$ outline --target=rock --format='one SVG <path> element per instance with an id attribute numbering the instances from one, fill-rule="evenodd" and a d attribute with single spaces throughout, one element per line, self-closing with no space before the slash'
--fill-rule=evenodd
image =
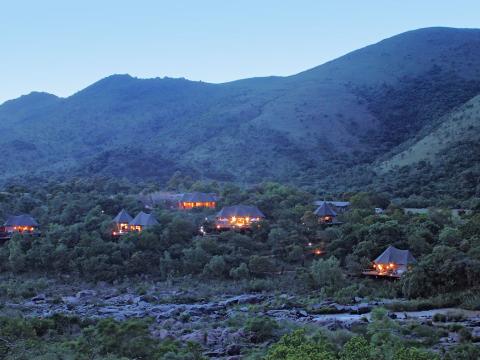
<path id="1" fill-rule="evenodd" d="M 46 301 L 46 295 L 44 294 L 39 294 L 37 295 L 30 300 L 35 303 L 44 302 Z"/>
<path id="2" fill-rule="evenodd" d="M 393 313 L 394 312 L 390 312 L 387 314 L 389 318 L 393 319 L 397 319 L 397 314 Z"/>
<path id="3" fill-rule="evenodd" d="M 366 303 L 362 303 L 351 307 L 350 313 L 353 314 L 360 314 L 360 315 L 368 313 L 371 311 L 371 307 Z"/>
<path id="4" fill-rule="evenodd" d="M 301 317 L 308 317 L 308 315 L 307 311 L 306 311 L 302 309 L 298 310 L 297 311 L 297 315 Z"/>
<path id="5" fill-rule="evenodd" d="M 183 335 L 182 334 L 179 339 L 185 342 L 191 341 L 203 344 L 206 342 L 207 338 L 207 336 L 205 332 L 203 331 L 197 330 Z"/>
<path id="6" fill-rule="evenodd" d="M 157 311 L 161 312 L 157 315 L 157 321 L 160 319 L 166 319 L 178 316 L 179 315 L 184 311 L 185 311 L 185 306 L 181 305 L 175 306 L 177 305 L 168 305 L 163 307 L 160 307 L 156 308 L 156 313 Z"/>
<path id="7" fill-rule="evenodd" d="M 76 297 L 79 298 L 86 298 L 95 297 L 97 294 L 97 292 L 93 290 L 82 290 L 78 292 L 77 291 Z"/>
<path id="8" fill-rule="evenodd" d="M 204 355 L 207 357 L 214 358 L 222 358 L 225 354 L 225 353 L 224 349 L 215 349 L 217 350 L 208 351 L 203 354 Z"/>
<path id="9" fill-rule="evenodd" d="M 256 304 L 264 300 L 265 296 L 261 295 L 249 294 L 242 294 L 244 295 L 239 295 L 225 300 L 220 303 L 220 305 L 227 306 L 231 306 L 237 304 Z"/>
<path id="10" fill-rule="evenodd" d="M 290 318 L 288 317 L 292 314 L 291 310 L 270 310 L 265 313 L 268 316 L 276 318 L 285 319 Z M 293 312 L 296 313 L 296 311 Z"/>
<path id="11" fill-rule="evenodd" d="M 61 299 L 65 304 L 74 305 L 79 303 L 79 299 L 78 297 L 70 296 L 63 296 Z"/>
<path id="12" fill-rule="evenodd" d="M 152 333 L 153 336 L 158 339 L 163 340 L 169 337 L 170 334 L 168 330 L 164 329 L 157 329 L 159 330 L 154 330 Z"/>
<path id="13" fill-rule="evenodd" d="M 475 340 L 476 339 L 480 338 L 480 327 L 474 327 L 472 330 L 472 336 Z"/>
<path id="14" fill-rule="evenodd" d="M 232 344 L 226 347 L 225 353 L 230 356 L 235 355 L 239 355 L 241 350 L 241 347 L 237 344 Z"/>
<path id="15" fill-rule="evenodd" d="M 149 303 L 154 303 L 158 301 L 158 298 L 156 296 L 150 295 L 141 295 L 138 300 Z"/>

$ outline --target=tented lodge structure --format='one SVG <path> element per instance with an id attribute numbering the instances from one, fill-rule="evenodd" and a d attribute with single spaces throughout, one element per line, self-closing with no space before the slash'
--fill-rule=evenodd
<path id="1" fill-rule="evenodd" d="M 189 210 L 187 209 L 200 208 L 216 208 L 217 197 L 213 194 L 209 193 L 196 192 L 192 192 L 194 193 L 189 193 L 183 194 L 179 202 L 179 208 Z"/>
<path id="2" fill-rule="evenodd" d="M 337 215 L 336 211 L 334 211 L 330 205 L 325 201 L 314 211 L 314 214 L 318 216 L 319 218 L 319 222 L 323 224 L 335 224 L 339 223 L 336 219 Z"/>
<path id="3" fill-rule="evenodd" d="M 256 206 L 245 205 L 239 204 L 241 205 L 227 206 L 222 208 L 216 217 L 215 226 L 217 230 L 228 230 L 235 229 L 242 230 L 251 228 L 252 224 L 257 223 L 266 217 Z"/>
<path id="4" fill-rule="evenodd" d="M 123 208 L 113 220 L 114 226 L 113 233 L 112 231 L 113 236 L 119 236 L 124 234 L 128 232 L 129 231 L 130 223 L 133 219 L 128 212 L 124 209 Z"/>
<path id="5" fill-rule="evenodd" d="M 130 221 L 129 226 L 129 230 L 131 231 L 135 231 L 140 232 L 145 229 L 158 224 L 158 222 L 155 217 L 151 214 L 148 214 L 144 212 L 140 212 L 134 219 Z"/>
<path id="6" fill-rule="evenodd" d="M 373 261 L 373 270 L 366 271 L 362 274 L 369 276 L 383 276 L 388 277 L 399 278 L 415 264 L 416 260 L 409 250 L 401 250 L 393 246 L 389 246 L 386 250 Z"/>
<path id="7" fill-rule="evenodd" d="M 348 201 L 340 201 L 334 200 L 330 201 L 326 200 L 318 200 L 313 202 L 316 207 L 319 207 L 323 205 L 323 203 L 327 203 L 337 214 L 345 213 L 346 212 L 350 209 L 351 205 L 352 204 Z"/>
<path id="8" fill-rule="evenodd" d="M 22 215 L 9 216 L 3 226 L 0 230 L 0 238 L 7 239 L 11 238 L 14 233 L 28 234 L 35 235 L 39 235 L 39 225 L 35 219 L 31 215 L 25 214 L 20 214 Z"/>

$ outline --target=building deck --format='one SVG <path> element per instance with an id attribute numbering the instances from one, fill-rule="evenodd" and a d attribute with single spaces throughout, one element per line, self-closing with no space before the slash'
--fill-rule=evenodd
<path id="1" fill-rule="evenodd" d="M 362 275 L 366 276 L 370 276 L 378 278 L 382 278 L 399 279 L 401 276 L 399 274 L 383 272 L 381 273 L 377 271 L 373 270 L 367 270 L 369 271 L 364 271 L 363 270 Z"/>

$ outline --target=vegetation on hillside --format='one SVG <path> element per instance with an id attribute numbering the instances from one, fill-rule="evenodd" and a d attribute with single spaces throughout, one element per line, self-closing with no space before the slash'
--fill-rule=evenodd
<path id="1" fill-rule="evenodd" d="M 375 166 L 377 160 L 387 160 L 420 136 L 425 136 L 437 126 L 442 117 L 479 93 L 480 83 L 478 44 L 480 32 L 476 30 L 431 28 L 408 32 L 357 51 L 318 67 L 294 76 L 251 79 L 217 85 L 178 79 L 136 79 L 126 75 L 115 75 L 102 80 L 66 99 L 60 99 L 50 95 L 35 93 L 0 105 L 0 130 L 10 135 L 0 140 L 3 169 L 0 180 L 37 176 L 41 179 L 56 177 L 61 180 L 74 176 L 89 176 L 102 175 L 140 180 L 151 179 L 164 183 L 177 171 L 188 173 L 196 179 L 210 179 L 248 184 L 271 180 L 313 187 L 332 192 L 366 189 L 379 183 L 388 187 L 388 182 L 376 181 Z M 468 171 L 474 164 L 474 159 L 467 158 L 460 171 Z M 441 177 L 437 182 L 444 187 L 445 181 Z M 416 181 L 413 173 L 407 181 Z M 441 166 L 431 162 L 435 169 Z"/>

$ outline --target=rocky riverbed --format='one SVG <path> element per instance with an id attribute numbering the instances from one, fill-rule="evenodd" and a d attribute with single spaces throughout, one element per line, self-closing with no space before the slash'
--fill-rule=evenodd
<path id="1" fill-rule="evenodd" d="M 2 310 L 4 314 L 21 314 L 25 316 L 44 317 L 60 314 L 92 319 L 111 318 L 120 321 L 131 318 L 152 318 L 151 334 L 160 339 L 171 338 L 183 341 L 194 341 L 203 345 L 207 355 L 213 358 L 240 359 L 240 353 L 243 347 L 255 342 L 254 335 L 247 332 L 243 327 L 245 318 L 255 316 L 266 316 L 276 320 L 280 323 L 288 322 L 303 325 L 317 326 L 333 331 L 342 329 L 349 330 L 356 326 L 362 326 L 370 321 L 370 313 L 373 308 L 386 305 L 386 301 L 366 301 L 358 298 L 353 305 L 343 305 L 330 301 L 324 301 L 302 307 L 293 294 L 224 294 L 205 299 L 195 299 L 193 295 L 179 290 L 156 290 L 155 292 L 141 295 L 128 291 L 120 291 L 113 287 L 106 286 L 93 289 L 81 289 L 68 288 L 54 294 L 42 293 L 25 300 L 4 300 Z M 392 312 L 388 315 L 401 323 L 414 322 L 435 326 L 433 319 L 435 314 L 461 313 L 461 320 L 456 322 L 469 329 L 474 337 L 480 337 L 480 312 L 455 309 L 436 309 L 438 310 L 403 312 Z M 459 341 L 458 336 L 452 332 L 443 338 L 438 346 L 446 347 Z"/>

